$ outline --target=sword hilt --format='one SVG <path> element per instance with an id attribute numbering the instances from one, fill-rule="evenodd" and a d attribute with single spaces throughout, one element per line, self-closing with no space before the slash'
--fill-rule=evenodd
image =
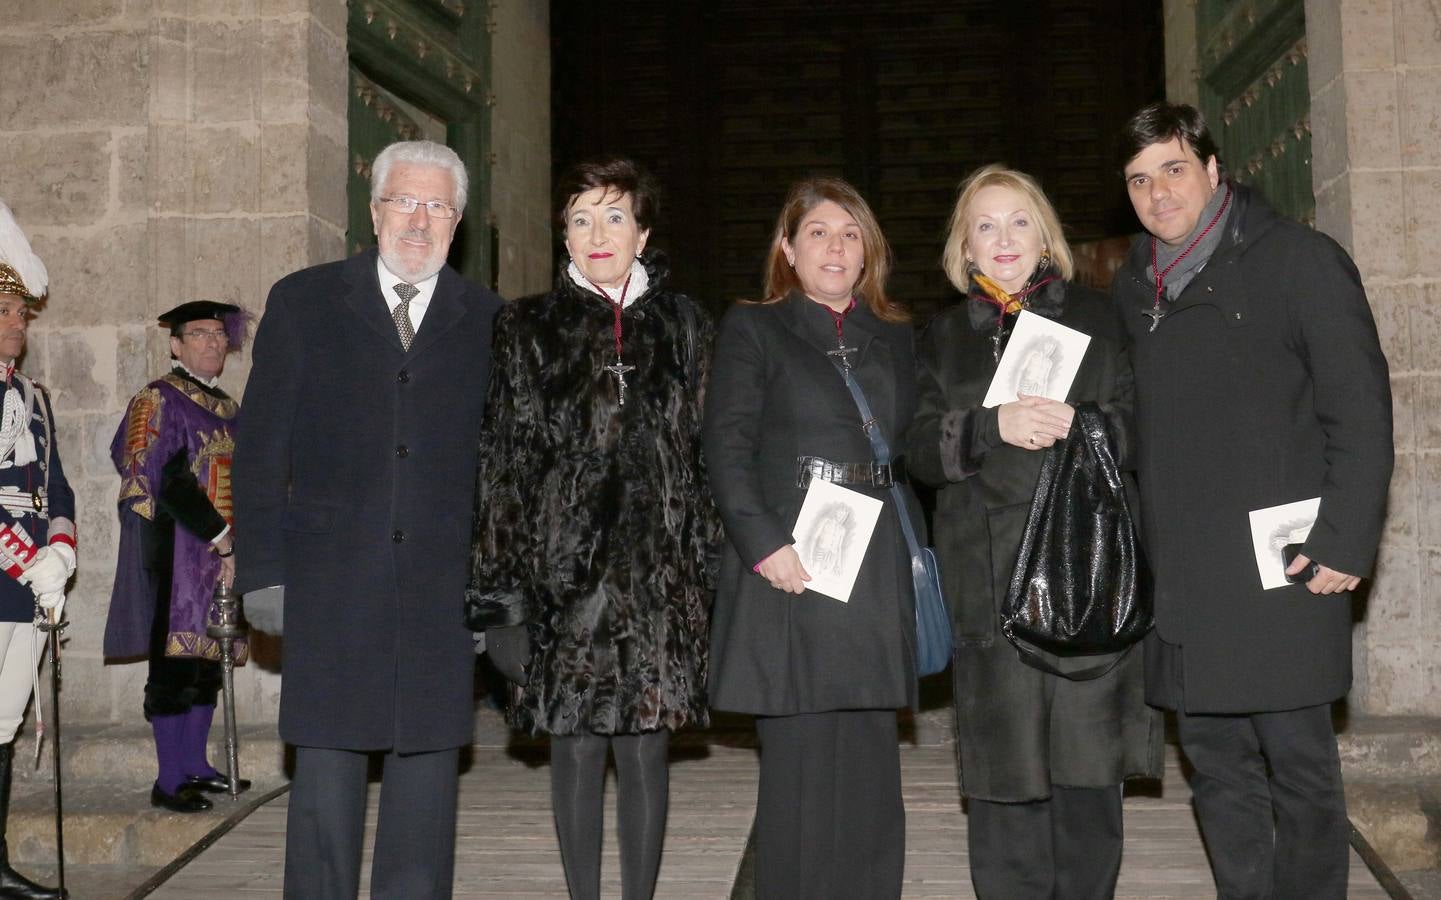
<path id="1" fill-rule="evenodd" d="M 56 632 L 62 632 L 70 624 L 57 609 L 46 609 L 37 611 L 37 616 L 34 623 L 37 630 L 47 633 Z"/>

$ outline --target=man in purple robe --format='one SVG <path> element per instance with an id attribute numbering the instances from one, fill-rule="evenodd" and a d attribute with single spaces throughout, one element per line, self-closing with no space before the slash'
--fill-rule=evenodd
<path id="1" fill-rule="evenodd" d="M 117 570 L 103 647 L 108 658 L 150 657 L 143 710 L 153 730 L 159 774 L 151 792 L 151 804 L 177 812 L 199 812 L 213 805 L 199 792 L 228 792 L 229 779 L 209 764 L 206 749 L 221 679 L 219 644 L 205 633 L 212 596 L 218 582 L 232 583 L 234 574 L 230 469 L 234 445 L 232 428 L 240 407 L 217 385 L 228 351 L 240 347 L 246 318 L 238 306 L 205 300 L 184 303 L 158 317 L 171 331 L 172 372 L 146 385 L 132 399 L 111 444 L 111 456 L 122 478 L 118 502 L 121 533 Z M 247 658 L 245 642 L 234 645 L 237 665 Z"/>

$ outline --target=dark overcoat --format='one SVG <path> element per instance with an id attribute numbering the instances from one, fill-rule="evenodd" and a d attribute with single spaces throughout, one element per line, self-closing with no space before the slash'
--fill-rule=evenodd
<path id="1" fill-rule="evenodd" d="M 501 299 L 444 268 L 409 352 L 403 349 L 378 284 L 375 251 L 291 274 L 273 286 L 256 337 L 234 464 L 238 590 L 285 585 L 285 625 L 280 733 L 288 743 L 318 747 L 416 752 L 453 748 L 472 741 L 473 649 L 462 615 L 478 440 L 489 372 L 491 327 Z"/>
<path id="2" fill-rule="evenodd" d="M 1092 681 L 1073 681 L 1044 673 L 1022 662 L 1000 630 L 999 611 L 1009 585 L 1044 453 L 1019 449 L 1000 440 L 997 407 L 981 407 L 998 365 L 993 347 L 996 308 L 973 298 L 939 315 L 927 328 L 919 348 L 919 408 L 910 433 L 911 474 L 938 487 L 932 531 L 957 640 L 954 677 L 958 759 L 964 795 L 984 800 L 1010 802 L 1048 798 L 1053 784 L 1099 787 L 1119 784 L 1126 776 L 1159 776 L 1164 733 L 1159 713 L 1144 703 L 1142 653 L 1130 651 L 1108 674 Z M 1030 310 L 1092 337 L 1066 401 L 1098 403 L 1107 419 L 1113 450 L 1123 471 L 1133 466 L 1132 375 L 1121 327 L 1105 294 L 1056 280 L 1031 297 Z M 1015 315 L 1006 318 L 1006 335 L 1014 327 Z"/>
<path id="3" fill-rule="evenodd" d="M 899 708 L 915 701 L 914 610 L 908 556 L 888 488 L 847 486 L 885 503 L 848 603 L 809 591 L 797 596 L 773 588 L 752 567 L 793 540 L 792 531 L 807 491 L 797 487 L 797 457 L 817 456 L 841 463 L 866 462 L 874 458 L 853 399 L 827 352 L 836 348 L 835 326 L 828 309 L 796 293 L 776 304 L 735 304 L 722 319 L 706 407 L 704 445 L 711 484 L 727 533 L 712 624 L 710 694 L 715 708 L 764 715 L 789 715 L 837 710 Z M 896 455 L 905 453 L 905 435 L 915 408 L 913 331 L 909 324 L 882 321 L 860 303 L 845 318 L 844 333 L 857 378 Z M 924 522 L 916 522 L 917 532 L 924 539 Z"/>
<path id="4" fill-rule="evenodd" d="M 510 712 L 513 725 L 533 732 L 629 734 L 708 723 L 705 686 L 709 610 L 720 524 L 707 488 L 700 446 L 701 406 L 713 335 L 709 317 L 693 300 L 665 288 L 666 266 L 658 254 L 647 255 L 649 287 L 622 312 L 622 358 L 626 366 L 626 401 L 620 406 L 615 375 L 614 305 L 561 272 L 552 292 L 511 302 L 497 319 L 494 365 L 476 497 L 476 531 L 466 606 L 469 624 L 477 630 L 524 623 L 532 640 L 533 656 Z"/>
<path id="5" fill-rule="evenodd" d="M 1320 514 L 1304 546 L 1305 555 L 1342 573 L 1369 577 L 1381 531 L 1393 458 L 1388 369 L 1358 272 L 1345 251 L 1325 235 L 1278 216 L 1257 196 L 1238 186 L 1220 246 L 1173 304 L 1163 301 L 1164 318 L 1149 332 L 1156 285 L 1145 273 L 1152 256 L 1149 236 L 1139 239 L 1113 283 L 1113 294 L 1130 337 L 1137 385 L 1138 461 L 1145 543 L 1156 581 L 1156 637 L 1179 647 L 1184 699 L 1168 689 L 1176 680 L 1161 675 L 1161 645 L 1148 641 L 1148 698 L 1193 713 L 1244 713 L 1287 710 L 1333 701 L 1348 692 L 1351 678 L 1351 595 L 1312 595 L 1302 583 L 1263 591 L 1252 545 L 1249 511 L 1320 496 Z"/>

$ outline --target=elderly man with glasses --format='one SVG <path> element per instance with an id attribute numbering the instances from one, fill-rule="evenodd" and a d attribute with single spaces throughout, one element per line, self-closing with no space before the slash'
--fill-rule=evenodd
<path id="1" fill-rule="evenodd" d="M 311 900 L 358 896 L 368 765 L 373 757 L 383 766 L 370 896 L 419 900 L 451 897 L 459 748 L 472 742 L 474 654 L 461 609 L 468 567 L 478 439 L 489 374 L 492 321 L 502 302 L 493 293 L 463 280 L 445 261 L 466 201 L 467 175 L 459 156 L 441 144 L 418 140 L 389 145 L 372 164 L 371 214 L 379 249 L 291 274 L 273 286 L 257 333 L 235 468 L 239 564 L 237 581 L 252 626 L 272 632 L 284 627 L 279 733 L 296 751 L 286 839 L 285 897 Z"/>
<path id="2" fill-rule="evenodd" d="M 217 385 L 229 351 L 240 347 L 246 316 L 236 305 L 199 299 L 182 304 L 158 317 L 170 332 L 171 371 L 143 387 L 132 399 L 111 444 L 111 456 L 122 479 L 118 501 L 121 539 L 105 639 L 105 656 L 116 659 L 150 658 L 143 708 L 154 734 L 158 773 L 151 791 L 151 805 L 182 813 L 201 812 L 213 805 L 201 793 L 228 791 L 229 779 L 210 765 L 205 752 L 221 680 L 219 644 L 206 633 L 207 615 L 217 582 L 232 583 L 234 575 L 230 465 L 234 447 L 232 428 L 240 407 Z M 248 652 L 242 640 L 235 648 L 237 662 L 243 662 Z"/>

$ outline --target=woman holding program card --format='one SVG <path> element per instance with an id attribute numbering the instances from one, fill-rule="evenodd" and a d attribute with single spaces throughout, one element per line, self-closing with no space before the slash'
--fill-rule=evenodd
<path id="1" fill-rule="evenodd" d="M 916 630 L 909 559 L 889 486 L 901 473 L 877 463 L 842 367 L 858 382 L 895 457 L 903 452 L 915 397 L 912 329 L 905 314 L 885 296 L 889 249 L 870 208 L 851 186 L 835 178 L 812 178 L 794 185 L 777 222 L 767 262 L 765 300 L 732 306 L 720 326 L 706 407 L 703 441 L 711 486 L 728 534 L 712 621 L 710 695 L 714 708 L 756 714 L 761 763 L 756 835 L 756 888 L 760 898 L 899 898 L 905 837 L 895 710 L 914 702 Z M 812 522 L 796 527 L 812 484 L 820 493 L 836 492 Z M 830 594 L 816 591 L 829 574 L 855 566 L 853 585 Z"/>
<path id="2" fill-rule="evenodd" d="M 1143 704 L 1142 653 L 1128 653 L 1108 673 L 1092 681 L 1073 681 L 1027 666 L 1001 634 L 998 620 L 1046 448 L 1068 436 L 1075 402 L 1094 401 L 1106 416 L 1114 455 L 1123 471 L 1131 468 L 1132 375 L 1119 324 L 1107 297 L 1072 282 L 1072 258 L 1055 211 L 1033 178 L 993 164 L 976 171 L 962 184 L 944 253 L 945 273 L 967 299 L 934 319 L 919 343 L 919 408 L 910 433 L 911 472 L 939 488 L 934 523 L 945 594 L 950 600 L 957 641 L 953 670 L 961 791 L 969 800 L 968 836 L 973 886 L 982 900 L 1103 898 L 1113 896 L 1122 848 L 1121 783 L 1126 777 L 1159 775 L 1162 732 L 1159 714 Z M 1044 389 L 1046 396 L 1027 395 L 1025 388 Z"/>

